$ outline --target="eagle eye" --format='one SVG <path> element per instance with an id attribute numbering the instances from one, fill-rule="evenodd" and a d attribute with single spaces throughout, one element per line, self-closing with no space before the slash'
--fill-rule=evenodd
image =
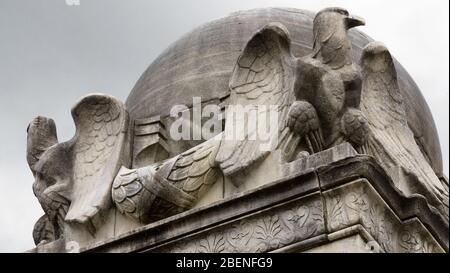
<path id="1" fill-rule="evenodd" d="M 340 13 L 341 15 L 348 16 L 349 16 L 349 14 L 347 10 L 340 9 L 336 11 L 338 11 L 338 13 Z"/>

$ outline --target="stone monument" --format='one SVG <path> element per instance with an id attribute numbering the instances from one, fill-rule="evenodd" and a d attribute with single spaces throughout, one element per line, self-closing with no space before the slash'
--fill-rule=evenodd
<path id="1" fill-rule="evenodd" d="M 108 95 L 90 94 L 80 99 L 71 110 L 77 131 L 70 141 L 58 143 L 55 124 L 51 118 L 36 117 L 28 127 L 27 161 L 35 178 L 33 190 L 45 213 L 36 224 L 32 233 L 37 247 L 28 252 L 400 252 L 449 252 L 448 179 L 443 175 L 440 146 L 432 116 L 418 88 L 405 70 L 391 55 L 387 47 L 353 28 L 365 25 L 364 20 L 341 8 L 326 8 L 317 13 L 294 9 L 269 8 L 238 12 L 195 29 L 173 44 L 154 61 L 137 82 L 125 104 Z"/>

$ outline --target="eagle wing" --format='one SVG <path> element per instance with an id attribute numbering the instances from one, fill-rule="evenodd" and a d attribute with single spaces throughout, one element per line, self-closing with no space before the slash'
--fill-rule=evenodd
<path id="1" fill-rule="evenodd" d="M 172 184 L 178 184 L 180 189 L 196 198 L 200 197 L 220 176 L 220 172 L 215 164 L 215 160 L 220 142 L 215 139 L 211 139 L 183 153 L 178 157 L 171 170 L 167 178 Z"/>
<path id="2" fill-rule="evenodd" d="M 118 209 L 123 213 L 132 217 L 142 223 L 148 223 L 186 210 L 192 208 L 197 201 L 220 177 L 221 173 L 214 161 L 221 140 L 213 138 L 188 150 L 180 155 L 163 162 L 159 162 L 149 166 L 133 170 L 122 167 L 113 184 L 112 197 Z"/>
<path id="3" fill-rule="evenodd" d="M 231 175 L 248 166 L 267 155 L 270 151 L 276 149 L 287 139 L 292 139 L 293 135 L 288 131 L 286 118 L 289 107 L 293 100 L 294 92 L 293 93 L 295 59 L 291 53 L 289 33 L 284 25 L 277 23 L 271 23 L 260 30 L 250 39 L 236 63 L 229 85 L 231 91 L 230 100 L 230 105 L 227 110 L 227 115 L 225 128 L 222 141 L 216 159 L 225 175 Z M 270 140 L 260 138 L 257 127 L 252 124 L 252 118 L 248 115 L 253 115 L 260 121 L 266 121 L 266 132 L 270 132 Z M 276 122 L 271 121 L 267 125 L 268 115 L 271 110 L 278 115 Z M 243 110 L 247 115 L 241 115 Z M 257 124 L 260 126 L 265 124 Z"/>
<path id="4" fill-rule="evenodd" d="M 363 81 L 361 103 L 361 110 L 367 118 L 369 123 L 370 132 L 368 144 L 368 152 L 376 158 L 379 162 L 388 172 L 393 171 L 399 168 L 404 172 L 416 178 L 413 183 L 418 182 L 445 204 L 446 202 L 448 212 L 448 191 L 444 187 L 425 158 L 415 141 L 413 132 L 409 127 L 407 123 L 407 118 L 402 96 L 397 81 L 397 75 L 392 57 L 386 47 L 382 44 L 378 42 L 372 42 L 364 48 L 361 59 Z M 410 193 L 421 186 L 419 185 L 406 185 L 406 191 Z M 407 184 L 412 182 L 404 181 Z"/>
<path id="5" fill-rule="evenodd" d="M 72 157 L 73 179 L 71 204 L 68 212 L 66 216 L 66 221 L 85 223 L 93 218 L 101 210 L 110 206 L 111 200 L 111 184 L 121 165 L 128 165 L 123 160 L 126 134 L 128 127 L 128 115 L 124 105 L 119 101 L 112 97 L 101 94 L 93 94 L 83 97 L 72 109 L 72 114 L 76 127 L 76 133 L 73 139 L 69 141 L 69 145 Z"/>
<path id="6" fill-rule="evenodd" d="M 363 109 L 369 120 L 371 126 L 380 130 L 397 127 L 407 127 L 407 119 L 402 96 L 400 92 L 397 80 L 397 76 L 392 57 L 384 46 L 377 42 L 372 42 L 364 50 L 361 59 L 361 63 L 363 71 L 362 104 Z"/>

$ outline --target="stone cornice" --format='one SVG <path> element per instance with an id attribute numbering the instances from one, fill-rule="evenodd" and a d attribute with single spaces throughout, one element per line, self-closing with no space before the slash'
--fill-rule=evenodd
<path id="1" fill-rule="evenodd" d="M 189 245 L 188 241 L 212 240 L 219 244 L 219 251 L 227 251 L 258 252 L 275 251 L 293 244 L 303 244 L 302 249 L 310 248 L 315 244 L 331 241 L 332 234 L 355 225 L 360 225 L 357 231 L 369 229 L 368 234 L 375 228 L 368 225 L 364 207 L 360 210 L 351 206 L 345 221 L 336 228 L 331 224 L 330 213 L 326 211 L 342 187 L 356 188 L 361 187 L 365 189 L 356 191 L 372 192 L 364 200 L 375 200 L 380 196 L 380 200 L 367 202 L 377 203 L 376 207 L 382 208 L 384 214 L 393 222 L 395 236 L 404 238 L 411 236 L 398 229 L 414 230 L 415 234 L 425 234 L 418 236 L 427 240 L 426 246 L 408 249 L 411 251 L 427 251 L 431 249 L 437 252 L 439 248 L 448 252 L 448 222 L 421 196 L 406 197 L 398 190 L 384 170 L 369 156 L 357 155 L 337 160 L 315 168 L 310 168 L 305 172 L 241 193 L 203 207 L 188 211 L 151 224 L 107 241 L 101 242 L 81 250 L 88 252 L 133 252 L 148 251 L 152 252 L 179 251 L 199 251 L 202 247 Z M 253 233 L 261 222 L 263 227 L 275 228 L 276 233 L 283 234 L 274 245 L 262 246 L 255 242 L 251 244 L 255 248 L 231 248 L 232 244 L 229 239 L 214 237 L 217 232 L 225 234 L 234 228 L 236 223 L 252 222 Z M 323 217 L 308 224 L 304 223 L 300 230 L 288 228 L 287 219 L 281 219 L 284 211 L 292 211 L 306 209 L 309 215 L 313 208 L 318 215 L 322 213 Z M 406 251 L 397 238 L 391 249 L 384 249 L 383 238 L 376 238 L 383 251 Z M 304 230 L 305 225 L 315 232 Z M 357 217 L 353 215 L 355 211 L 359 213 Z M 434 245 L 435 239 L 440 245 Z M 190 240 L 194 237 L 199 239 Z"/>

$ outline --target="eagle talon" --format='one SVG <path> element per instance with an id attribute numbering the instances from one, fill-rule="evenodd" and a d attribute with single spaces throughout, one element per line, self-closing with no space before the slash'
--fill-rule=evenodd
<path id="1" fill-rule="evenodd" d="M 351 144 L 355 146 L 356 150 L 360 153 L 367 153 L 367 138 L 369 134 L 369 128 L 367 119 L 359 109 L 349 108 L 342 117 L 341 122 L 341 130 Z"/>
<path id="2" fill-rule="evenodd" d="M 320 152 L 323 148 L 323 139 L 321 135 L 318 116 L 316 111 L 313 105 L 308 102 L 304 101 L 295 101 L 291 106 L 288 115 L 288 126 L 290 130 L 300 137 L 305 139 L 305 141 L 312 153 Z"/>

